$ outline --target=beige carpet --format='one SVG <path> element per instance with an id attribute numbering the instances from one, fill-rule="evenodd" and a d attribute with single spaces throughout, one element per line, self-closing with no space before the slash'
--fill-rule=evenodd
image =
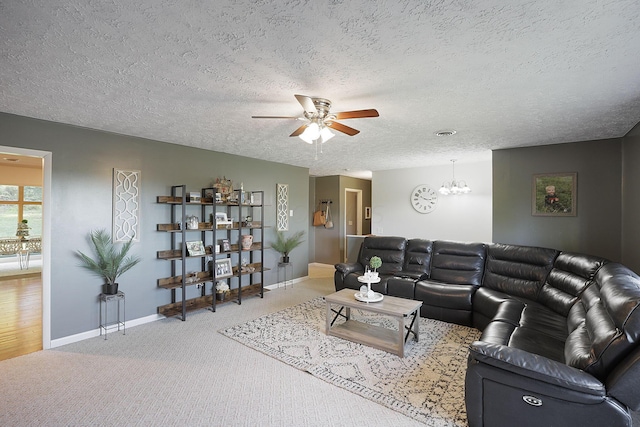
<path id="1" fill-rule="evenodd" d="M 430 319 L 420 319 L 420 342 L 410 341 L 407 345 L 404 358 L 363 345 L 325 335 L 326 310 L 323 298 L 317 298 L 308 302 L 220 331 L 224 335 L 328 382 L 386 406 L 432 427 L 458 427 L 467 426 L 464 404 L 464 380 L 469 345 L 480 336 L 480 332 L 474 329 Z M 397 330 L 397 323 L 386 317 L 352 309 L 352 319 Z"/>
<path id="2" fill-rule="evenodd" d="M 218 307 L 217 313 L 202 310 L 190 315 L 186 322 L 171 318 L 127 329 L 126 335 L 115 332 L 109 334 L 107 340 L 97 337 L 73 344 L 0 362 L 0 426 L 316 426 L 339 425 L 360 427 L 375 426 L 418 427 L 420 423 L 397 412 L 316 378 L 221 335 L 217 331 L 333 292 L 333 281 L 329 276 L 312 279 L 266 293 L 264 300 L 257 297 L 244 299 L 241 306 L 231 303 Z"/>

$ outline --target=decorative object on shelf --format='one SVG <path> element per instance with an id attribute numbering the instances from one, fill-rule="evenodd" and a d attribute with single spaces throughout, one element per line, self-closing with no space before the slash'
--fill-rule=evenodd
<path id="1" fill-rule="evenodd" d="M 378 276 L 377 269 L 381 267 L 382 265 L 382 261 L 380 257 L 378 256 L 372 256 L 370 260 L 369 265 L 373 270 L 374 275 L 372 275 L 372 277 L 376 277 Z"/>
<path id="2" fill-rule="evenodd" d="M 221 259 L 215 260 L 216 277 L 221 278 L 228 277 L 233 275 L 233 270 L 231 260 L 228 258 Z"/>
<path id="3" fill-rule="evenodd" d="M 276 231 L 276 240 L 271 243 L 271 247 L 282 254 L 282 263 L 289 263 L 289 253 L 294 249 L 303 243 L 302 237 L 304 236 L 304 230 L 301 230 L 288 237 L 286 237 L 282 231 Z"/>
<path id="4" fill-rule="evenodd" d="M 289 221 L 288 210 L 288 184 L 281 184 L 277 184 L 276 194 L 277 204 L 276 221 L 277 227 L 275 228 L 279 231 L 284 231 L 288 230 Z"/>
<path id="5" fill-rule="evenodd" d="M 262 193 L 260 192 L 251 192 L 251 194 L 250 203 L 253 205 L 261 205 L 262 203 Z"/>
<path id="6" fill-rule="evenodd" d="M 197 272 L 191 272 L 187 274 L 185 278 L 185 283 L 189 283 L 189 284 L 197 282 L 199 280 Z"/>
<path id="7" fill-rule="evenodd" d="M 248 215 L 249 216 L 246 216 L 242 222 L 242 226 L 251 228 L 253 226 L 252 221 L 252 216 Z"/>
<path id="8" fill-rule="evenodd" d="M 251 247 L 253 243 L 253 235 L 242 235 L 241 238 L 241 245 L 243 250 L 249 250 Z"/>
<path id="9" fill-rule="evenodd" d="M 90 232 L 90 237 L 97 259 L 93 259 L 79 250 L 76 252 L 82 262 L 81 266 L 85 268 L 106 281 L 103 292 L 104 294 L 115 295 L 118 291 L 118 283 L 116 283 L 117 278 L 140 262 L 141 258 L 134 256 L 128 255 L 133 243 L 132 239 L 122 244 L 119 251 L 105 229 Z"/>
<path id="10" fill-rule="evenodd" d="M 243 258 L 241 264 L 241 271 L 243 272 L 247 272 L 251 273 L 255 271 L 255 267 L 251 266 L 249 263 L 246 259 L 247 258 Z"/>
<path id="11" fill-rule="evenodd" d="M 121 170 L 113 168 L 113 204 L 112 233 L 114 242 L 125 242 L 132 240 L 135 242 L 139 241 L 140 229 L 139 211 L 140 207 L 140 176 L 141 172 L 137 170 Z"/>
<path id="12" fill-rule="evenodd" d="M 471 189 L 467 185 L 465 181 L 455 181 L 455 165 L 456 159 L 452 159 L 452 181 L 443 183 L 441 188 L 439 190 L 440 194 L 445 195 L 456 195 L 467 194 L 471 192 Z"/>
<path id="13" fill-rule="evenodd" d="M 16 236 L 20 238 L 20 240 L 24 241 L 29 235 L 29 231 L 30 227 L 28 225 L 28 221 L 27 219 L 23 219 L 22 221 L 18 223 L 17 228 Z"/>
<path id="14" fill-rule="evenodd" d="M 576 216 L 577 196 L 577 173 L 557 173 L 555 174 L 539 174 L 533 175 L 532 202 L 532 215 L 537 216 Z"/>
<path id="15" fill-rule="evenodd" d="M 233 192 L 233 185 L 231 180 L 226 179 L 226 177 L 221 178 L 217 178 L 215 182 L 212 186 L 217 189 L 221 196 L 221 202 L 226 203 L 229 197 Z"/>
<path id="16" fill-rule="evenodd" d="M 188 241 L 190 242 L 186 242 L 186 248 L 189 256 L 201 256 L 206 254 L 205 248 L 203 242 L 201 241 Z"/>
<path id="17" fill-rule="evenodd" d="M 190 230 L 197 230 L 199 227 L 199 222 L 198 217 L 194 215 L 195 216 L 187 216 L 186 219 L 186 228 Z"/>
<path id="18" fill-rule="evenodd" d="M 219 301 L 224 301 L 226 295 L 229 293 L 230 289 L 228 284 L 224 281 L 220 281 L 216 282 L 215 287 L 216 299 Z"/>

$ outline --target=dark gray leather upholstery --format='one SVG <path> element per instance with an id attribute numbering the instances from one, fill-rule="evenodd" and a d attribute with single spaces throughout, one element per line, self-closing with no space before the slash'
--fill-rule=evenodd
<path id="1" fill-rule="evenodd" d="M 465 399 L 469 426 L 534 426 L 547 425 L 580 426 L 584 425 L 631 426 L 629 408 L 640 411 L 640 278 L 625 266 L 593 256 L 559 251 L 552 249 L 500 244 L 485 244 L 419 240 L 406 241 L 400 238 L 372 237 L 361 253 L 363 264 L 372 256 L 384 253 L 390 262 L 382 289 L 390 294 L 422 301 L 421 316 L 477 327 L 482 331 L 481 339 L 471 345 L 465 387 Z M 337 264 L 335 278 L 336 289 L 342 289 L 352 275 L 361 275 L 365 268 L 346 264 Z"/>

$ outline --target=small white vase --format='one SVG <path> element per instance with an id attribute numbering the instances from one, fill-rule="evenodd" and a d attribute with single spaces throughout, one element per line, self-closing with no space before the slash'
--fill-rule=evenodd
<path id="1" fill-rule="evenodd" d="M 243 250 L 248 250 L 251 248 L 253 240 L 253 235 L 242 235 L 241 245 Z"/>

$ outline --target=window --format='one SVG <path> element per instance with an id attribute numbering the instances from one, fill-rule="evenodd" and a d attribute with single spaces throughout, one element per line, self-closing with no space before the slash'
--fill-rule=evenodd
<path id="1" fill-rule="evenodd" d="M 17 224 L 24 219 L 28 220 L 29 229 L 29 236 L 42 236 L 42 187 L 38 186 L 26 186 L 0 185 L 0 238 L 16 238 Z"/>

